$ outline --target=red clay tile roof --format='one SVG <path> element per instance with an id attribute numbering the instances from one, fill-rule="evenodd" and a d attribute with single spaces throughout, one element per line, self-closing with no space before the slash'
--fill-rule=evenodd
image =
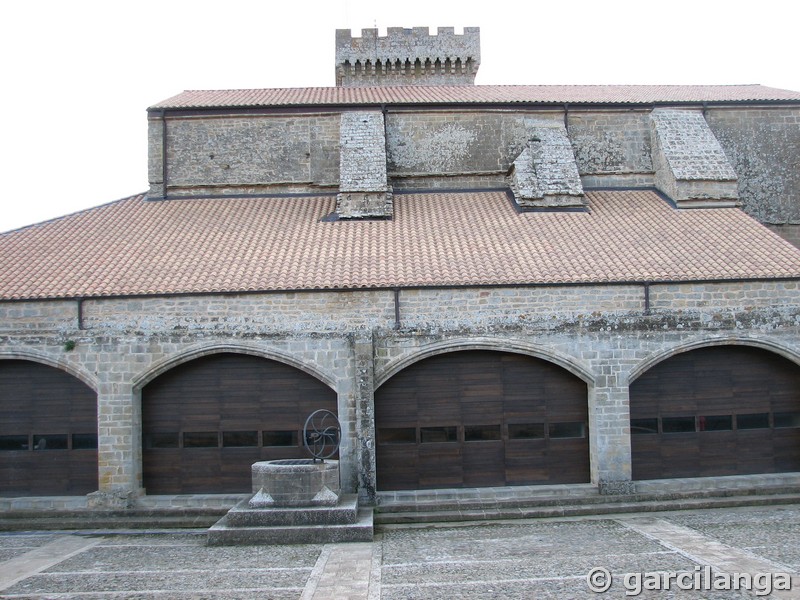
<path id="1" fill-rule="evenodd" d="M 252 90 L 189 90 L 154 105 L 150 109 L 178 109 L 256 107 L 385 104 L 478 104 L 482 103 L 591 104 L 633 104 L 721 102 L 800 101 L 800 93 L 757 85 L 675 86 L 663 85 L 596 85 L 592 86 L 524 85 L 487 85 L 483 86 L 409 86 L 352 88 L 344 87 L 256 89 Z"/>
<path id="2" fill-rule="evenodd" d="M 333 197 L 250 198 L 150 201 L 138 196 L 0 235 L 0 299 L 10 299 L 302 289 L 527 284 L 800 277 L 800 252 L 738 209 L 674 209 L 653 191 L 597 191 L 587 193 L 592 212 L 517 213 L 503 192 L 409 194 L 396 196 L 394 221 L 320 222 L 335 206 Z"/>

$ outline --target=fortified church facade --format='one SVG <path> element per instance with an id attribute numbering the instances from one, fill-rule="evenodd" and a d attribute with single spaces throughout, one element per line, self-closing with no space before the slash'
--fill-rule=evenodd
<path id="1" fill-rule="evenodd" d="M 304 456 L 300 434 L 306 416 L 320 407 L 334 411 L 342 424 L 341 473 L 343 488 L 371 506 L 398 490 L 585 484 L 604 494 L 631 494 L 646 481 L 800 472 L 800 252 L 791 243 L 800 213 L 800 93 L 756 86 L 474 86 L 480 63 L 479 30 L 390 28 L 384 38 L 374 30 L 336 34 L 336 87 L 184 92 L 149 108 L 149 192 L 0 235 L 0 507 L 120 507 L 233 504 L 232 497 L 248 492 L 253 461 Z"/>

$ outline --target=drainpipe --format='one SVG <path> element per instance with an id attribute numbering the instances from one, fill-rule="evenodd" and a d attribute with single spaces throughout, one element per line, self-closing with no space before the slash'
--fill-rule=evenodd
<path id="1" fill-rule="evenodd" d="M 167 169 L 167 131 L 165 111 L 161 111 L 162 133 L 162 170 L 163 192 L 162 196 L 165 200 L 168 194 L 167 191 L 167 178 L 168 174 Z"/>
<path id="2" fill-rule="evenodd" d="M 84 298 L 77 298 L 77 325 L 79 330 L 84 330 L 83 317 L 83 306 Z"/>
<path id="3" fill-rule="evenodd" d="M 394 295 L 394 299 L 395 319 L 394 329 L 399 330 L 401 326 L 400 309 L 400 288 L 393 288 Z"/>

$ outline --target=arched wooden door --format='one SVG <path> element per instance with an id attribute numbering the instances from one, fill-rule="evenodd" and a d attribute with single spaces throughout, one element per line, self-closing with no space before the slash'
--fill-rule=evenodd
<path id="1" fill-rule="evenodd" d="M 800 367 L 780 356 L 765 350 L 743 346 L 717 346 L 688 351 L 664 360 L 640 376 L 630 387 L 632 473 L 634 479 L 651 479 L 800 471 Z"/>
<path id="2" fill-rule="evenodd" d="M 424 359 L 399 372 L 375 391 L 377 485 L 379 490 L 473 487 L 589 482 L 589 468 L 587 386 L 584 382 L 557 365 L 524 355 L 491 351 L 457 351 Z"/>
<path id="3" fill-rule="evenodd" d="M 83 495 L 98 490 L 97 429 L 97 396 L 93 390 L 77 378 L 59 369 L 27 360 L 0 360 L 0 494 L 5 496 Z"/>
<path id="4" fill-rule="evenodd" d="M 283 363 L 243 354 L 223 353 L 204 357 L 182 364 L 163 374 L 145 386 L 142 391 L 143 449 L 143 484 L 148 494 L 213 493 L 249 492 L 251 488 L 251 465 L 256 461 L 308 457 L 300 436 L 306 417 L 315 410 L 324 408 L 337 414 L 336 392 L 313 376 Z"/>

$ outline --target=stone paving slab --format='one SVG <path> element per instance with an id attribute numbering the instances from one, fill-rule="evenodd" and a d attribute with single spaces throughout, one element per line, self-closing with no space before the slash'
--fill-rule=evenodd
<path id="1" fill-rule="evenodd" d="M 375 544 L 371 543 L 353 543 L 351 544 L 330 544 L 325 547 L 304 591 L 301 600 L 326 600 L 330 599 L 345 600 L 356 600 L 369 597 L 374 548 Z"/>
<path id="2" fill-rule="evenodd" d="M 0 564 L 0 589 L 7 588 L 18 582 L 24 582 L 29 580 L 37 574 L 69 557 L 80 553 L 97 544 L 99 540 L 68 535 L 55 536 L 51 541 Z"/>
<path id="3" fill-rule="evenodd" d="M 779 507 L 759 509 L 733 509 L 719 512 L 707 511 L 699 513 L 678 513 L 671 517 L 669 521 L 687 526 L 723 543 L 742 548 L 767 559 L 785 565 L 795 572 L 800 572 L 800 520 L 796 519 L 797 507 Z"/>
<path id="4" fill-rule="evenodd" d="M 585 585 L 585 577 L 576 577 L 568 579 L 505 581 L 498 581 L 475 584 L 453 584 L 447 588 L 439 587 L 413 587 L 384 588 L 382 600 L 442 600 L 446 598 L 456 598 L 468 600 L 528 599 L 535 600 L 598 600 L 626 598 L 624 592 L 615 591 L 602 594 L 592 593 Z M 635 597 L 640 599 L 679 600 L 728 600 L 754 597 L 745 593 L 715 592 L 705 592 L 701 595 L 692 591 L 654 592 L 644 591 Z"/>
<path id="5" fill-rule="evenodd" d="M 201 545 L 195 546 L 182 546 L 162 545 L 154 546 L 128 545 L 110 546 L 103 544 L 52 567 L 48 572 L 115 572 L 121 570 L 143 571 L 148 572 L 187 570 L 203 571 L 233 565 L 240 569 L 256 569 L 285 568 L 288 564 L 293 568 L 313 568 L 320 550 L 313 546 L 288 546 L 284 549 L 272 546 L 209 548 Z"/>
<path id="6" fill-rule="evenodd" d="M 539 556 L 537 552 L 533 552 L 528 560 L 517 560 L 438 562 L 428 562 L 421 564 L 383 565 L 382 581 L 384 586 L 399 585 L 414 585 L 449 584 L 455 581 L 462 583 L 477 583 L 503 579 L 510 580 L 535 580 L 553 578 L 567 578 L 578 577 L 589 572 L 594 567 L 601 564 L 612 571 L 625 573 L 639 570 L 645 562 L 649 571 L 691 571 L 695 564 L 684 557 L 669 553 L 615 556 L 610 559 L 599 552 L 594 556 L 577 559 L 563 555 Z"/>
<path id="7" fill-rule="evenodd" d="M 189 571 L 172 570 L 166 571 L 111 572 L 97 573 L 51 573 L 35 575 L 7 589 L 6 594 L 60 594 L 73 593 L 78 590 L 120 592 L 132 590 L 139 592 L 155 592 L 192 590 L 205 591 L 247 590 L 256 591 L 283 590 L 294 590 L 296 594 L 303 589 L 310 570 L 280 569 L 263 570 L 245 569 L 228 569 L 220 568 L 212 571 L 193 570 Z"/>
<path id="8" fill-rule="evenodd" d="M 530 598 L 546 600 L 617 598 L 621 597 L 682 599 L 795 598 L 800 590 L 763 596 L 742 590 L 644 590 L 636 596 L 626 596 L 625 578 L 653 572 L 693 575 L 714 561 L 716 569 L 784 569 L 797 578 L 800 552 L 800 505 L 665 513 L 634 516 L 556 519 L 415 527 L 385 527 L 368 543 L 227 547 L 206 547 L 204 531 L 187 531 L 142 535 L 0 534 L 0 567 L 35 559 L 57 541 L 72 540 L 72 551 L 68 548 L 49 565 L 0 590 L 0 598 L 106 600 L 123 598 L 144 600 L 183 599 L 365 600 Z M 606 569 L 614 579 L 611 589 L 603 595 L 590 591 L 586 576 L 594 568 Z"/>

